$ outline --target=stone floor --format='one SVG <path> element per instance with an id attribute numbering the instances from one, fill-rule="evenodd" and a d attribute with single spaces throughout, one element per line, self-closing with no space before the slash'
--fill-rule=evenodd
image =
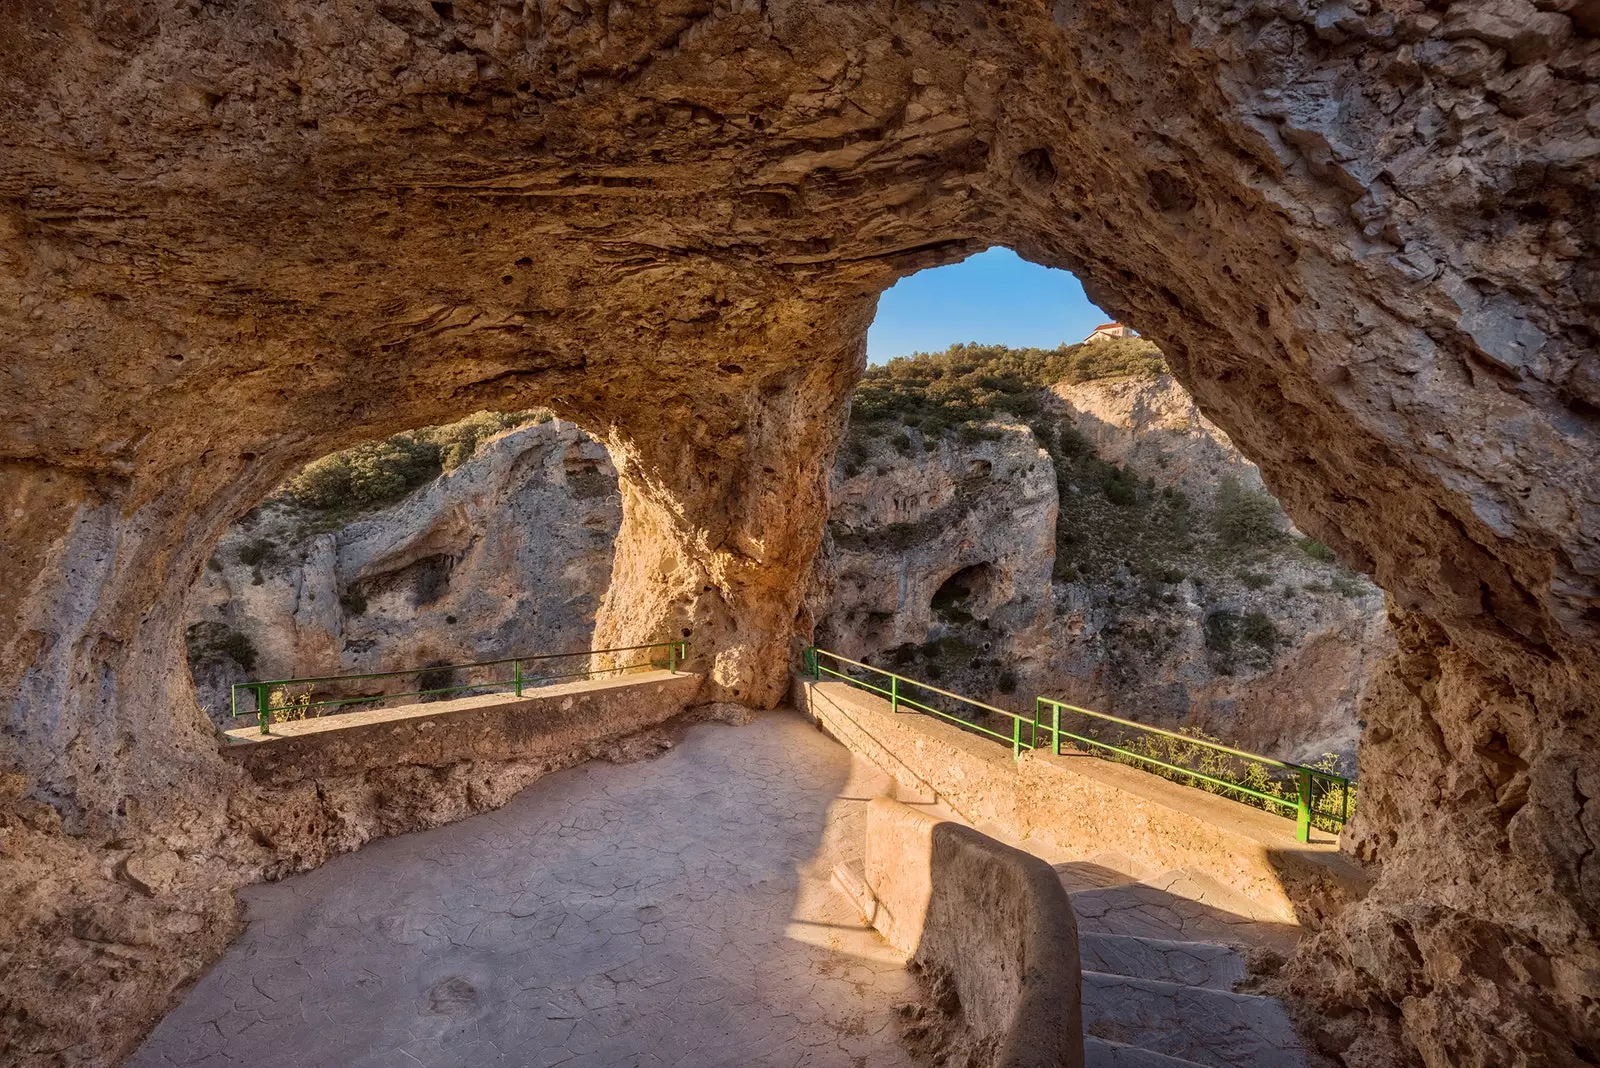
<path id="1" fill-rule="evenodd" d="M 135 1068 L 190 1065 L 488 1068 L 492 1066 L 641 1068 L 667 1065 L 889 1068 L 912 1063 L 897 1042 L 891 1006 L 911 995 L 911 980 L 889 950 L 827 883 L 833 866 L 859 852 L 864 799 L 889 791 L 888 780 L 790 712 L 778 712 L 745 727 L 697 725 L 660 759 L 629 765 L 594 763 L 544 778 L 501 810 L 431 831 L 380 841 L 304 875 L 246 890 L 249 928 L 128 1062 Z"/>

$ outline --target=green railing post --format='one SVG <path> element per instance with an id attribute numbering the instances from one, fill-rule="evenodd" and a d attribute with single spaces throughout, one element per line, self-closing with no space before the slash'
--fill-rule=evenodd
<path id="1" fill-rule="evenodd" d="M 669 659 L 668 668 L 669 672 L 676 672 L 678 656 L 678 648 L 676 643 L 669 644 Z"/>
<path id="2" fill-rule="evenodd" d="M 1053 754 L 1059 756 L 1061 752 L 1060 737 L 1060 717 L 1061 707 L 1059 703 L 1052 702 L 1052 748 Z"/>
<path id="3" fill-rule="evenodd" d="M 257 685 L 253 687 L 256 695 L 258 719 L 261 734 L 265 735 L 270 734 L 271 714 L 269 689 L 264 685 Z"/>
<path id="4" fill-rule="evenodd" d="M 890 691 L 891 701 L 891 713 L 898 713 L 898 690 L 899 676 L 890 675 L 891 683 Z"/>
<path id="5" fill-rule="evenodd" d="M 1013 726 L 1012 737 L 1014 762 L 1019 758 L 1021 749 L 1021 729 L 1022 719 L 1020 716 L 1012 717 Z"/>
<path id="6" fill-rule="evenodd" d="M 523 695 L 523 689 L 524 681 L 520 659 L 513 660 L 513 680 L 515 696 L 520 697 Z"/>
<path id="7" fill-rule="evenodd" d="M 1311 822 L 1311 781 L 1312 775 L 1310 770 L 1302 768 L 1298 774 L 1297 832 L 1296 837 L 1301 842 L 1308 842 Z"/>

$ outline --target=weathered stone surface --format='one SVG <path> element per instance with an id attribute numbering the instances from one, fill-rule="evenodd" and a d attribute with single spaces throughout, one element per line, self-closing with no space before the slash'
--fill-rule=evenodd
<path id="1" fill-rule="evenodd" d="M 247 680 L 396 671 L 431 663 L 461 664 L 506 657 L 589 649 L 594 617 L 607 582 L 622 507 L 605 447 L 569 423 L 551 420 L 509 432 L 482 445 L 477 455 L 395 505 L 323 533 L 312 526 L 319 517 L 273 501 L 227 529 L 189 598 L 186 628 L 216 626 L 248 640 L 256 658 L 249 672 L 230 657 L 190 640 L 190 663 L 200 704 L 220 723 L 230 707 L 228 684 Z M 394 692 L 415 688 L 415 675 L 390 680 Z M 577 661 L 563 661 L 556 670 L 581 670 Z"/>
<path id="2" fill-rule="evenodd" d="M 839 682 L 797 680 L 792 698 L 825 731 L 893 776 L 909 798 L 942 802 L 973 824 L 1021 841 L 1056 864 L 1094 864 L 1108 852 L 1119 855 L 1132 877 L 1149 878 L 1180 870 L 1209 883 L 1211 895 L 1227 894 L 1229 911 L 1241 922 L 1320 929 L 1331 924 L 1365 892 L 1369 884 L 1357 866 L 1341 856 L 1332 837 L 1318 832 L 1309 844 L 1295 841 L 1293 821 L 1090 756 L 1029 752 L 1014 762 L 1009 748 L 934 717 L 914 712 L 891 713 L 888 700 Z"/>
<path id="3" fill-rule="evenodd" d="M 873 926 L 920 971 L 947 1015 L 959 1006 L 959 1034 L 940 1041 L 946 1057 L 981 1068 L 1083 1068 L 1083 1044 L 1076 926 L 1071 905 L 1051 867 L 1042 860 L 953 821 L 880 795 L 869 802 L 865 822 L 864 874 Z"/>
<path id="4" fill-rule="evenodd" d="M 744 728 L 698 725 L 658 760 L 629 767 L 591 765 L 548 777 L 497 813 L 383 843 L 306 875 L 243 891 L 249 928 L 128 1061 L 130 1068 L 230 1065 L 392 1065 L 419 1061 L 445 1068 L 482 1068 L 498 1064 L 735 1068 L 755 1062 L 822 1068 L 910 1068 L 915 1063 L 896 1041 L 893 1005 L 913 992 L 901 960 L 826 885 L 831 864 L 860 854 L 863 800 L 882 789 L 883 775 L 781 711 Z"/>
<path id="5" fill-rule="evenodd" d="M 987 650 L 1008 659 L 1037 650 L 1046 640 L 1052 602 L 1049 596 L 1057 511 L 1055 476 L 1049 457 L 1026 426 L 995 424 L 993 440 L 963 442 L 950 435 L 939 439 L 935 452 L 906 457 L 883 445 L 855 472 L 835 469 L 827 548 L 820 560 L 813 608 L 818 614 L 817 644 L 854 658 L 908 644 L 919 645 L 938 632 L 932 603 L 941 585 L 964 570 L 972 573 L 964 610 L 989 624 L 1003 648 Z"/>
<path id="6" fill-rule="evenodd" d="M 1127 528 L 1155 518 L 1123 520 L 1095 486 L 1067 480 L 1058 493 L 1055 468 L 1028 426 L 990 422 L 968 440 L 945 434 L 930 453 L 877 436 L 860 443 L 835 468 L 827 539 L 817 562 L 811 596 L 818 645 L 854 658 L 894 651 L 897 671 L 921 678 L 936 663 L 940 685 L 1012 708 L 1040 693 L 1159 725 L 1201 727 L 1224 741 L 1283 759 L 1312 761 L 1334 752 L 1353 771 L 1362 694 L 1380 659 L 1392 649 L 1383 599 L 1376 587 L 1334 563 L 1314 560 L 1293 546 L 1287 520 L 1277 545 L 1225 550 L 1212 540 L 1146 560 L 1148 549 L 1127 547 L 1111 575 L 1055 567 L 1058 534 L 1117 553 L 1117 528 L 1105 523 L 1107 510 Z M 1045 403 L 1090 443 L 1100 458 L 1184 495 L 1188 524 L 1205 527 L 1225 479 L 1233 478 L 1245 494 L 1262 490 L 1261 475 L 1170 376 L 1101 379 L 1055 386 Z M 1257 614 L 1271 626 L 1270 648 L 1223 655 L 1213 650 L 1209 627 L 1216 613 Z M 943 584 L 958 583 L 969 592 L 957 605 L 936 604 Z"/>
<path id="7" fill-rule="evenodd" d="M 1600 693 L 1596 414 L 1585 393 L 1597 322 L 1592 196 L 1599 154 L 1593 12 L 1581 4 L 1505 26 L 1527 5 L 1461 0 L 1441 16 L 1407 4 L 1030 2 L 994 6 L 800 2 L 655 5 L 75 4 L 16 6 L 0 45 L 0 336 L 3 340 L 0 687 L 9 697 L 5 757 L 92 847 L 205 822 L 232 785 L 182 669 L 182 598 L 224 527 L 297 465 L 346 443 L 479 410 L 545 404 L 606 437 L 623 483 L 622 547 L 599 625 L 602 639 L 659 638 L 690 625 L 714 640 L 709 694 L 763 704 L 781 697 L 788 639 L 806 628 L 800 580 L 822 535 L 827 468 L 875 294 L 900 274 L 995 243 L 1082 274 L 1099 304 L 1159 341 L 1203 409 L 1252 458 L 1297 521 L 1388 590 L 1412 633 L 1368 707 L 1368 789 L 1355 837 L 1380 876 L 1347 940 L 1338 991 L 1393 1017 L 1434 1068 L 1596 1059 L 1595 709 Z M 62 962 L 83 947 L 28 940 L 58 993 L 87 1005 L 96 977 Z M 1493 85 L 1542 63 L 1552 83 L 1502 111 Z M 32 1060 L 96 1058 L 29 1032 Z"/>

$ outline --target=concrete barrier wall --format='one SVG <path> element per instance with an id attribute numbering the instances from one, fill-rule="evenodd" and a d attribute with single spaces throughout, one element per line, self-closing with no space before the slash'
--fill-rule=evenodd
<path id="1" fill-rule="evenodd" d="M 869 802 L 866 824 L 865 880 L 869 901 L 859 902 L 881 934 L 919 966 L 953 985 L 959 1003 L 961 1025 L 976 1037 L 979 1049 L 995 1048 L 994 1068 L 1079 1068 L 1083 1061 L 1079 959 L 1075 921 L 1071 905 L 1053 869 L 1040 859 L 959 824 L 938 819 L 892 800 L 880 797 Z"/>
<path id="2" fill-rule="evenodd" d="M 701 675 L 660 670 L 540 687 L 518 697 L 507 694 L 487 695 L 275 724 L 265 737 L 254 726 L 230 731 L 224 757 L 243 766 L 257 783 L 278 788 L 303 781 L 344 778 L 398 765 L 448 766 L 467 761 L 499 761 L 538 758 L 568 752 L 587 743 L 616 739 L 666 721 L 682 713 L 700 687 Z"/>
<path id="3" fill-rule="evenodd" d="M 1085 860 L 1103 853 L 1122 853 L 1142 869 L 1132 874 L 1145 877 L 1180 868 L 1206 875 L 1247 898 L 1258 909 L 1257 918 L 1320 928 L 1365 893 L 1370 883 L 1359 867 L 1340 854 L 1336 838 L 1300 844 L 1294 837 L 1293 822 L 1218 796 L 1091 756 L 1026 753 L 1014 762 L 1009 748 L 918 712 L 891 712 L 888 701 L 843 683 L 797 679 L 791 697 L 822 729 L 896 778 L 901 786 L 929 800 L 942 800 L 972 823 L 993 822 L 1014 837 L 1036 842 L 1061 861 Z"/>

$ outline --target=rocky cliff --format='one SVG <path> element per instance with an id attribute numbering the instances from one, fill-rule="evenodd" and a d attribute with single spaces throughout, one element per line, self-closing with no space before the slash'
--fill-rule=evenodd
<path id="1" fill-rule="evenodd" d="M 281 492 L 228 528 L 191 596 L 188 627 L 190 663 L 201 705 L 219 723 L 229 708 L 229 682 L 388 671 L 589 648 L 595 615 L 610 578 L 614 540 L 622 519 L 616 476 L 604 446 L 571 424 L 554 419 L 504 433 L 481 444 L 475 455 L 391 505 L 344 521 Z"/>
<path id="2" fill-rule="evenodd" d="M 829 529 L 812 598 L 818 644 L 1007 706 L 1041 693 L 1159 725 L 1196 727 L 1225 741 L 1287 759 L 1312 760 L 1333 752 L 1352 770 L 1361 696 L 1377 662 L 1391 646 L 1379 591 L 1292 530 L 1262 489 L 1260 475 L 1167 375 L 1146 374 L 1056 385 L 1046 403 L 1046 422 L 969 422 L 933 434 L 906 427 L 859 430 L 836 465 Z M 571 424 L 553 420 L 491 438 L 468 460 L 394 504 L 340 524 L 280 492 L 228 530 L 192 597 L 189 658 L 202 704 L 221 722 L 231 681 L 383 671 L 588 647 L 621 519 L 616 477 L 603 445 Z M 1254 543 L 1231 547 L 1205 531 L 1224 491 L 1263 509 Z M 1060 455 L 1062 429 L 1080 452 Z M 1055 453 L 1040 442 L 1055 427 Z"/>
<path id="3" fill-rule="evenodd" d="M 1392 647 L 1381 593 L 1291 526 L 1264 491 L 1259 474 L 1169 376 L 1147 374 L 1056 385 L 1034 424 L 987 421 L 929 434 L 898 422 L 855 426 L 835 472 L 828 540 L 819 566 L 818 643 L 1009 707 L 1040 693 L 1158 725 L 1195 727 L 1226 741 L 1286 759 L 1313 760 L 1332 752 L 1352 771 L 1359 728 L 1359 703 L 1378 661 Z M 1209 528 L 1230 507 L 1258 525 L 1235 542 Z"/>
<path id="4" fill-rule="evenodd" d="M 826 524 L 826 486 L 877 295 L 904 275 L 998 244 L 1082 277 L 1098 305 L 1163 344 L 1175 375 L 1261 472 L 1298 524 L 1387 591 L 1402 625 L 1364 709 L 1363 804 L 1347 845 L 1375 874 L 1375 889 L 1305 956 L 1304 983 L 1334 1018 L 1363 1021 L 1329 1046 L 1348 1061 L 1395 1034 L 1435 1068 L 1600 1062 L 1594 977 L 1600 970 L 1600 308 L 1593 190 L 1600 179 L 1600 19 L 1591 0 L 1202 0 L 902 3 L 825 0 L 484 3 L 48 1 L 10 5 L 0 44 L 0 494 L 0 690 L 8 697 L 0 757 L 41 840 L 7 848 L 35 858 L 78 849 L 88 872 L 111 870 L 118 848 L 203 831 L 218 849 L 240 841 L 216 803 L 240 790 L 195 702 L 183 660 L 185 599 L 224 530 L 296 468 L 346 445 L 487 410 L 547 407 L 603 436 L 619 473 L 624 517 L 599 633 L 646 642 L 690 628 L 712 637 L 706 696 L 768 706 L 782 696 L 808 575 Z M 101 977 L 150 944 L 88 923 L 46 922 L 54 896 L 28 900 L 13 962 L 31 984 L 4 1021 L 35 1064 L 95 1058 L 74 1025 L 136 1028 L 212 950 L 196 938 L 162 937 L 127 1023 L 107 1020 Z"/>

